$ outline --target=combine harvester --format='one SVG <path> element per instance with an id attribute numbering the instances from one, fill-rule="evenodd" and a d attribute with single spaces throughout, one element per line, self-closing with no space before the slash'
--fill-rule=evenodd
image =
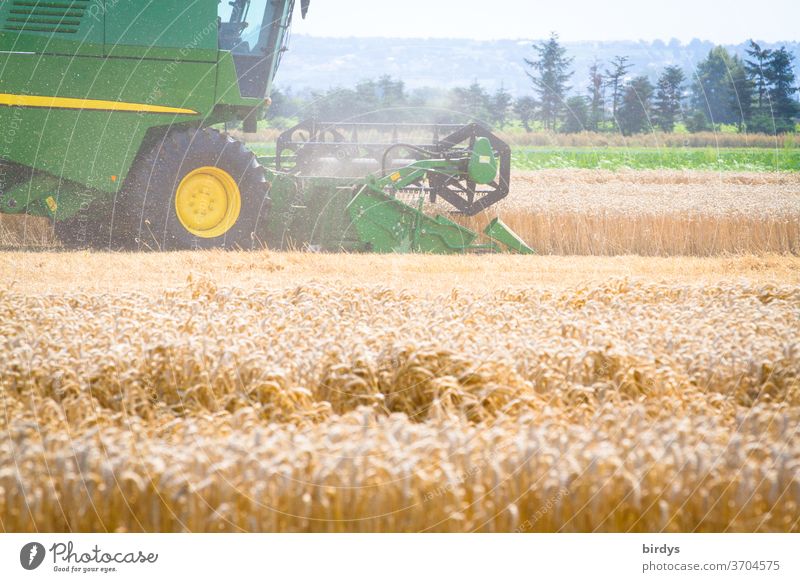
<path id="1" fill-rule="evenodd" d="M 294 248 L 327 251 L 453 253 L 476 252 L 534 252 L 497 218 L 480 235 L 440 215 L 426 214 L 425 203 L 448 205 L 451 212 L 472 216 L 488 208 L 509 194 L 510 148 L 482 126 L 328 124 L 307 121 L 281 135 L 274 156 L 261 158 L 212 126 L 241 121 L 245 132 L 252 133 L 263 114 L 286 42 L 295 6 L 294 0 L 272 0 L 120 2 L 109 0 L 7 0 L 0 4 L 0 212 L 48 217 L 65 247 L 174 250 L 204 248 Z M 427 138 L 410 143 L 401 136 L 426 134 Z M 300 8 L 305 18 L 310 0 L 302 0 Z"/>

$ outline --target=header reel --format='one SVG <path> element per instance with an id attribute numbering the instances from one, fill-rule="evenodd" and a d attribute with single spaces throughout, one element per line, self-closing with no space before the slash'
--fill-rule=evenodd
<path id="1" fill-rule="evenodd" d="M 368 175 L 384 177 L 401 168 L 423 161 L 439 161 L 447 163 L 432 164 L 418 180 L 403 187 L 403 192 L 424 192 L 433 203 L 440 198 L 454 207 L 457 213 L 474 216 L 507 196 L 509 192 L 511 155 L 510 147 L 485 127 L 476 123 L 466 125 L 414 124 L 327 123 L 307 120 L 284 132 L 276 141 L 275 170 L 302 177 L 336 177 L 363 178 Z"/>

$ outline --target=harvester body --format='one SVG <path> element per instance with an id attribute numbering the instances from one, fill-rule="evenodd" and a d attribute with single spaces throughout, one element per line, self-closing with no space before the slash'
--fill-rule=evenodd
<path id="1" fill-rule="evenodd" d="M 138 2 L 107 0 L 67 0 L 59 2 L 8 0 L 0 3 L 0 129 L 4 134 L 2 160 L 15 165 L 5 170 L 8 182 L 14 169 L 27 178 L 25 170 L 33 170 L 34 182 L 10 193 L 6 184 L 0 210 L 7 213 L 31 212 L 64 220 L 99 193 L 116 193 L 122 188 L 129 171 L 146 138 L 154 128 L 208 125 L 256 116 L 269 92 L 291 16 L 292 0 L 265 3 L 266 27 L 259 36 L 271 41 L 261 55 L 254 57 L 234 34 L 227 33 L 228 50 L 220 49 L 220 31 L 231 30 L 220 19 L 218 0 Z M 49 204 L 44 201 L 53 194 L 53 178 L 63 186 Z"/>
<path id="2" fill-rule="evenodd" d="M 483 242 L 475 243 L 479 235 L 441 215 L 429 216 L 424 205 L 441 200 L 457 213 L 475 215 L 508 195 L 510 156 L 509 146 L 478 126 L 440 128 L 430 144 L 406 144 L 395 139 L 366 154 L 336 129 L 317 131 L 316 122 L 308 122 L 281 136 L 276 157 L 260 158 L 212 126 L 241 122 L 245 132 L 253 132 L 267 105 L 295 8 L 295 0 L 196 0 L 128 1 L 108 0 L 4 0 L 0 10 L 0 213 L 37 215 L 48 218 L 66 245 L 167 249 L 268 246 L 282 248 L 390 252 L 531 251 L 497 220 L 488 227 Z M 332 161 L 341 167 L 362 168 L 356 175 L 312 171 Z M 300 9 L 305 17 L 309 0 L 301 0 Z M 414 201 L 403 200 L 401 194 L 417 196 Z"/>

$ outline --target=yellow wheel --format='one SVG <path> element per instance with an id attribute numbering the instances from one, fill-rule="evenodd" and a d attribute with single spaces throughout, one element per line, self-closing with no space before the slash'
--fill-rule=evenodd
<path id="1" fill-rule="evenodd" d="M 240 142 L 211 128 L 185 128 L 177 127 L 162 135 L 157 131 L 139 153 L 115 201 L 110 237 L 113 247 L 128 250 L 155 250 L 166 251 L 212 249 L 253 249 L 261 247 L 270 207 L 269 188 L 264 170 L 253 153 Z"/>
<path id="2" fill-rule="evenodd" d="M 206 166 L 192 171 L 181 180 L 175 195 L 175 207 L 178 220 L 187 231 L 196 236 L 209 239 L 222 236 L 230 230 L 239 218 L 242 203 L 240 190 L 236 182 L 230 174 L 221 168 Z"/>

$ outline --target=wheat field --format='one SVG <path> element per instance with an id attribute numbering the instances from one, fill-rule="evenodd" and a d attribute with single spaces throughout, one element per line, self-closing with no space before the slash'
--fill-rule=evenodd
<path id="1" fill-rule="evenodd" d="M 5 531 L 788 531 L 800 530 L 800 257 L 771 255 L 704 258 L 327 256 L 262 252 L 144 255 L 0 253 L 0 396 L 0 526 Z"/>
<path id="2" fill-rule="evenodd" d="M 800 253 L 800 173 L 722 173 L 668 170 L 634 171 L 573 170 L 518 171 L 512 178 L 512 189 L 509 197 L 482 215 L 459 222 L 479 231 L 493 216 L 499 216 L 532 247 L 542 254 L 577 255 L 705 256 L 746 253 Z"/>
<path id="3" fill-rule="evenodd" d="M 112 254 L 59 251 L 46 221 L 1 218 L 0 239 L 5 246 L 33 245 L 38 251 L 0 252 L 0 527 L 5 531 L 365 531 L 617 532 L 636 531 L 800 532 L 800 177 L 787 174 L 558 170 L 515 174 L 512 193 L 496 212 L 541 254 L 533 258 L 503 255 L 450 257 L 242 253 Z M 479 229 L 495 212 L 463 221 Z"/>
<path id="4" fill-rule="evenodd" d="M 474 230 L 482 230 L 493 217 L 499 216 L 540 254 L 572 255 L 710 256 L 730 254 L 800 254 L 800 173 L 721 173 L 671 170 L 633 171 L 576 170 L 514 172 L 509 198 L 475 218 L 452 217 Z M 20 246 L 51 247 L 58 244 L 47 221 L 31 217 L 0 216 L 0 245 L 11 248 Z M 430 208 L 445 213 L 453 207 Z"/>

